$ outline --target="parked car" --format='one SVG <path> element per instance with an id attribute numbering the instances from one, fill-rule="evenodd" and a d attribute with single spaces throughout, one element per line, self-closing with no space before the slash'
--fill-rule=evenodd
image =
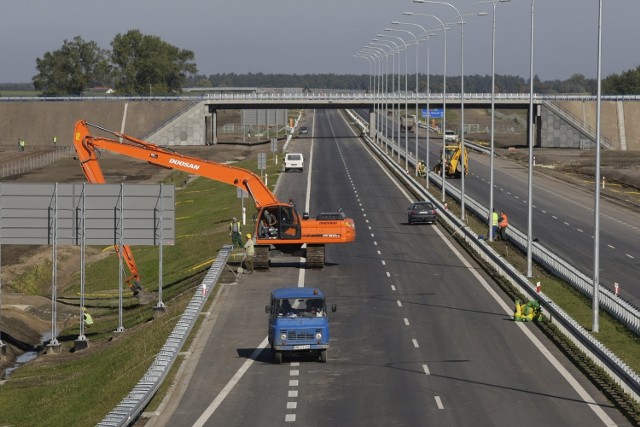
<path id="1" fill-rule="evenodd" d="M 434 224 L 437 219 L 437 214 L 436 210 L 434 206 L 431 202 L 425 201 L 416 201 L 407 209 L 408 213 L 408 224 L 412 224 L 421 222 Z"/>
<path id="2" fill-rule="evenodd" d="M 304 126 L 302 126 L 299 131 L 299 134 L 308 134 L 308 127 Z"/>

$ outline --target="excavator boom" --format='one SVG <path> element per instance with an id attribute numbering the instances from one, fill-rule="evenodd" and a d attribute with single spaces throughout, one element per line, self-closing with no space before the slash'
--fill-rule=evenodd
<path id="1" fill-rule="evenodd" d="M 258 176 L 249 170 L 180 154 L 166 148 L 80 120 L 76 122 L 73 142 L 82 168 L 88 180 L 93 183 L 104 183 L 105 179 L 98 161 L 99 150 L 106 150 L 129 157 L 138 159 L 160 167 L 179 170 L 189 173 L 232 185 L 247 191 L 252 197 L 258 212 L 254 235 L 256 242 L 256 268 L 267 268 L 269 263 L 268 254 L 272 248 L 288 254 L 298 253 L 302 249 L 306 252 L 307 266 L 316 267 L 324 267 L 324 244 L 329 243 L 347 243 L 355 240 L 355 225 L 353 220 L 345 217 L 342 213 L 310 219 L 299 216 L 293 204 L 280 202 Z M 136 265 L 129 249 L 123 245 L 124 259 L 135 279 L 139 282 Z M 111 138 L 91 135 L 89 127 L 98 129 L 111 135 Z"/>

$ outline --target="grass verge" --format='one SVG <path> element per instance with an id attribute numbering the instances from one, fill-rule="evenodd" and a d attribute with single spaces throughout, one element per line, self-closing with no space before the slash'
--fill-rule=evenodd
<path id="1" fill-rule="evenodd" d="M 164 316 L 153 319 L 153 304 L 139 305 L 129 294 L 123 313 L 124 332 L 116 334 L 112 333 L 119 325 L 117 306 L 118 272 L 118 260 L 114 253 L 86 267 L 86 293 L 102 297 L 88 302 L 87 306 L 94 319 L 94 324 L 84 331 L 91 345 L 86 350 L 73 352 L 73 344 L 79 333 L 79 326 L 64 329 L 58 339 L 62 346 L 60 353 L 42 356 L 13 372 L 11 378 L 0 387 L 0 425 L 25 426 L 79 426 L 94 425 L 116 406 L 145 373 L 169 335 L 221 246 L 231 243 L 228 230 L 229 221 L 241 211 L 241 201 L 236 198 L 236 189 L 232 186 L 201 178 L 186 183 L 185 177 L 178 174 L 171 177 L 174 182 L 187 184 L 176 192 L 176 241 L 174 246 L 164 247 L 162 293 L 167 310 Z M 159 289 L 158 272 L 159 250 L 155 247 L 133 247 L 133 253 L 141 273 L 145 290 L 156 295 Z M 73 277 L 70 285 L 59 295 L 71 303 L 76 300 L 80 287 L 79 277 Z M 268 174 L 274 184 L 281 168 L 268 160 Z M 236 165 L 252 170 L 256 159 L 248 159 Z M 252 210 L 248 209 L 248 218 L 252 217 Z M 249 223 L 246 227 L 247 232 L 253 225 Z M 109 300 L 105 295 L 115 295 Z"/>

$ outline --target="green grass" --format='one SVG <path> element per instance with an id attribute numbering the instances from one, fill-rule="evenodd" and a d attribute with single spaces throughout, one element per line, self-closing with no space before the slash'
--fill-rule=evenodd
<path id="1" fill-rule="evenodd" d="M 168 336 L 221 247 L 230 243 L 228 224 L 241 208 L 241 201 L 237 199 L 235 187 L 198 177 L 176 192 L 176 241 L 174 246 L 163 247 L 163 300 L 167 308 L 166 315 L 153 319 L 153 304 L 141 305 L 127 292 L 123 318 L 124 332 L 114 336 L 113 331 L 118 327 L 117 297 L 118 283 L 118 260 L 114 253 L 86 267 L 87 306 L 94 319 L 94 324 L 84 330 L 90 344 L 89 349 L 71 353 L 74 341 L 80 332 L 77 325 L 64 330 L 58 338 L 63 348 L 62 354 L 43 356 L 13 372 L 10 380 L 0 387 L 0 425 L 25 426 L 79 426 L 94 425 L 115 407 L 145 373 Z M 133 247 L 133 253 L 142 275 L 145 291 L 158 292 L 158 266 L 159 252 L 157 247 Z M 59 294 L 59 298 L 78 304 L 79 277 L 74 277 L 69 287 Z M 270 182 L 274 184 L 282 165 L 275 166 L 268 158 Z M 255 159 L 249 159 L 237 165 L 251 170 L 256 163 Z M 175 173 L 170 179 L 178 183 L 186 182 L 185 177 Z M 247 217 L 251 219 L 253 212 L 249 207 Z"/>

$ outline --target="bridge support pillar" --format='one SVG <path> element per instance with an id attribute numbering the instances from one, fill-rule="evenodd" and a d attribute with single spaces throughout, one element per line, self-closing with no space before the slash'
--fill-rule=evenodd
<path id="1" fill-rule="evenodd" d="M 375 138 L 376 134 L 376 114 L 374 109 L 370 109 L 369 112 L 369 137 L 373 139 Z"/>
<path id="2" fill-rule="evenodd" d="M 208 111 L 209 115 L 205 114 L 205 145 L 217 145 L 217 109 L 212 105 L 208 105 Z"/>

